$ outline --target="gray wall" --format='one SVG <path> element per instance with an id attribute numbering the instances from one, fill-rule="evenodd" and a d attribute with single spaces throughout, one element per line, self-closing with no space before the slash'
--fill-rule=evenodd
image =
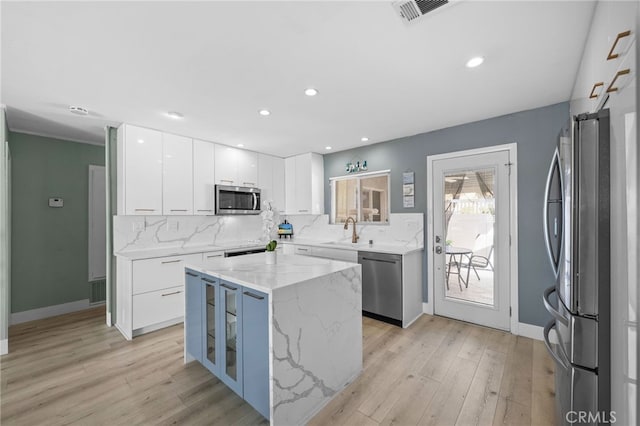
<path id="1" fill-rule="evenodd" d="M 518 169 L 518 228 L 519 322 L 542 326 L 547 322 L 549 316 L 542 303 L 542 291 L 555 281 L 547 256 L 543 237 L 542 210 L 544 190 L 548 169 L 560 129 L 569 117 L 569 104 L 566 102 L 462 125 L 331 154 L 324 155 L 324 170 L 326 178 L 345 175 L 344 167 L 349 161 L 367 160 L 369 171 L 391 169 L 391 213 L 426 213 L 426 156 L 509 143 L 517 143 Z M 402 208 L 402 171 L 415 171 L 415 208 Z M 330 186 L 325 184 L 325 210 L 330 211 Z M 426 302 L 426 273 L 423 285 Z M 425 241 L 431 236 L 425 234 Z M 424 265 L 426 270 L 426 253 Z"/>
<path id="2" fill-rule="evenodd" d="M 81 300 L 89 299 L 88 265 L 88 165 L 104 165 L 104 147 L 26 134 L 11 132 L 8 137 L 12 156 L 12 205 L 11 312 L 14 313 Z M 51 197 L 64 198 L 64 208 L 50 208 L 47 201 Z"/>

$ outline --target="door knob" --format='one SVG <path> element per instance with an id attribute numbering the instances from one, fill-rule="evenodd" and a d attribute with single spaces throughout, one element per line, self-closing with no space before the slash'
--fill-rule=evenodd
<path id="1" fill-rule="evenodd" d="M 442 247 L 440 246 L 436 246 L 435 249 L 436 254 L 441 254 L 442 252 Z"/>
<path id="2" fill-rule="evenodd" d="M 441 240 L 440 236 L 435 236 L 435 241 L 436 243 L 440 243 L 441 241 Z"/>

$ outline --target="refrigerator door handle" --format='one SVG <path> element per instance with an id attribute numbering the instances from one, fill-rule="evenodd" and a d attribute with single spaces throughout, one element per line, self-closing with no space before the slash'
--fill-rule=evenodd
<path id="1" fill-rule="evenodd" d="M 547 310 L 553 317 L 556 320 L 566 327 L 568 327 L 569 323 L 568 319 L 563 316 L 551 303 L 549 300 L 549 296 L 553 293 L 557 291 L 555 285 L 545 289 L 543 297 L 543 302 Z"/>
<path id="2" fill-rule="evenodd" d="M 544 328 L 544 342 L 547 349 L 549 353 L 556 362 L 558 364 L 565 370 L 568 370 L 570 367 L 570 363 L 565 359 L 567 358 L 560 355 L 552 346 L 549 339 L 549 333 L 551 329 L 556 327 L 555 320 L 551 320 Z"/>

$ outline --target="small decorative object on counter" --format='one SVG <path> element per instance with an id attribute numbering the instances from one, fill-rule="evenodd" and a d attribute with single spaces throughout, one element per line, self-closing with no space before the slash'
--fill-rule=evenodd
<path id="1" fill-rule="evenodd" d="M 266 208 L 259 214 L 262 218 L 263 224 L 262 230 L 263 234 L 262 241 L 270 241 L 273 237 L 273 232 L 275 229 L 275 225 L 277 217 L 277 211 L 273 208 L 270 200 L 266 200 L 262 203 Z"/>
<path id="2" fill-rule="evenodd" d="M 279 238 L 285 237 L 285 239 L 288 237 L 292 238 L 293 234 L 293 229 L 292 224 L 291 224 L 285 219 L 282 223 L 278 225 L 278 231 L 277 231 Z"/>
<path id="3" fill-rule="evenodd" d="M 265 254 L 266 258 L 266 264 L 276 264 L 277 262 L 277 253 L 275 250 L 277 246 L 277 241 L 275 240 L 271 240 L 266 246 L 266 250 Z"/>

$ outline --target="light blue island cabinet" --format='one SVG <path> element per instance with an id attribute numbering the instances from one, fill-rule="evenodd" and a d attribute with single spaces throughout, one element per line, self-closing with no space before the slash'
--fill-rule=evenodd
<path id="1" fill-rule="evenodd" d="M 256 409 L 261 414 L 268 419 L 269 411 L 268 295 L 206 274 L 187 269 L 185 273 L 186 290 L 185 341 L 186 353 L 194 359 L 200 362 L 213 374 Z"/>
<path id="2" fill-rule="evenodd" d="M 264 253 L 185 264 L 185 362 L 198 361 L 274 425 L 293 425 L 305 423 L 362 372 L 361 266 L 353 263 L 293 255 L 280 255 L 277 265 L 266 265 Z"/>

